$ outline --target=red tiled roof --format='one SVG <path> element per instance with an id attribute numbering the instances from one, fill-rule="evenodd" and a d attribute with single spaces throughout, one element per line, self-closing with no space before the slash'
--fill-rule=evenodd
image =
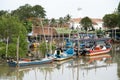
<path id="1" fill-rule="evenodd" d="M 98 22 L 102 22 L 102 19 L 96 18 L 90 18 L 95 26 L 96 25 L 97 25 Z M 82 18 L 74 18 L 69 21 L 79 23 L 80 22 Z"/>
<path id="2" fill-rule="evenodd" d="M 80 23 L 78 22 L 80 22 L 82 18 L 73 18 L 69 21 L 72 22 Z"/>
<path id="3" fill-rule="evenodd" d="M 45 27 L 43 28 L 39 26 L 37 26 L 33 28 L 33 35 L 46 35 L 50 36 L 51 34 L 54 35 L 57 33 L 55 29 L 50 27 Z"/>
<path id="4" fill-rule="evenodd" d="M 102 19 L 96 18 L 92 18 L 90 19 L 94 22 L 103 22 Z"/>

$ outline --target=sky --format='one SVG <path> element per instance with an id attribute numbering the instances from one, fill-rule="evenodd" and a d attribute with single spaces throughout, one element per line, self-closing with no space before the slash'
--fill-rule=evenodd
<path id="1" fill-rule="evenodd" d="M 103 18 L 105 14 L 110 14 L 115 11 L 116 8 L 117 10 L 118 5 L 120 1 L 120 0 L 0 0 L 0 10 L 7 10 L 9 11 L 14 10 L 26 4 L 30 4 L 32 6 L 37 5 L 41 5 L 44 9 L 46 12 L 46 16 L 47 14 L 46 18 L 56 18 L 56 19 L 60 17 L 64 17 L 68 14 L 73 18 L 78 18 L 82 17 L 82 18 L 87 16 L 91 18 Z"/>

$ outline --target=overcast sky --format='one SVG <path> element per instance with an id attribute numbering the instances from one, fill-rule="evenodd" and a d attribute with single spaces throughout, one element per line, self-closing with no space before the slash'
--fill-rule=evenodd
<path id="1" fill-rule="evenodd" d="M 91 18 L 101 18 L 106 14 L 112 13 L 118 6 L 118 5 L 120 1 L 120 0 L 0 0 L 0 10 L 14 10 L 18 8 L 20 7 L 18 6 L 22 6 L 26 4 L 30 4 L 31 6 L 36 5 L 40 5 L 45 9 L 46 13 L 47 16 L 45 17 L 50 18 L 55 18 L 64 17 L 68 14 L 70 14 L 72 18 L 83 17 L 87 16 Z"/>

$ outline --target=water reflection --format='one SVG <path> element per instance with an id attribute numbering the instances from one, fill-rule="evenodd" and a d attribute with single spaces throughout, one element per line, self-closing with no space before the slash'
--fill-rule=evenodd
<path id="1" fill-rule="evenodd" d="M 101 55 L 94 56 L 86 57 L 82 57 L 74 60 L 72 65 L 67 67 L 71 67 L 74 68 L 79 66 L 85 69 L 90 69 L 99 68 L 101 66 L 102 68 L 102 66 L 110 64 L 112 61 L 111 60 L 111 56 L 108 54 L 105 54 Z"/>
<path id="2" fill-rule="evenodd" d="M 13 67 L 8 67 L 7 65 L 3 65 L 5 66 L 4 72 L 3 70 L 3 73 L 1 72 L 3 68 L 0 70 L 0 80 L 35 80 L 39 79 L 38 76 L 45 77 L 42 79 L 47 80 L 45 78 L 47 77 L 48 73 L 50 74 L 56 66 L 54 65 L 56 64 L 44 64 L 46 65 L 42 65 L 38 66 L 39 65 L 35 66 L 32 66 L 28 67 L 30 66 L 24 67 L 15 68 Z M 41 74 L 43 75 L 38 75 Z"/>
<path id="3" fill-rule="evenodd" d="M 0 64 L 0 80 L 119 80 L 120 78 L 120 54 L 118 49 L 117 51 L 117 47 L 119 47 L 119 44 L 115 45 L 113 45 L 113 47 L 112 51 L 108 54 L 101 55 L 88 57 L 82 57 L 71 59 L 65 61 L 59 62 L 55 62 L 51 64 L 40 65 L 34 66 L 24 67 L 16 68 L 8 67 L 8 65 L 4 63 L 5 64 Z"/>
<path id="4" fill-rule="evenodd" d="M 110 65 L 111 67 L 112 61 L 111 60 L 111 56 L 109 54 L 106 54 L 102 55 L 88 57 L 84 57 L 80 58 L 74 60 L 72 64 L 67 67 L 73 69 L 74 72 L 73 75 L 77 75 L 73 77 L 77 79 L 72 79 L 75 80 L 100 80 L 102 79 L 97 78 L 104 73 L 98 72 L 100 69 L 102 70 L 103 69 L 107 69 Z M 97 77 L 97 73 L 101 74 L 98 76 Z M 107 80 L 109 79 L 104 79 Z"/>

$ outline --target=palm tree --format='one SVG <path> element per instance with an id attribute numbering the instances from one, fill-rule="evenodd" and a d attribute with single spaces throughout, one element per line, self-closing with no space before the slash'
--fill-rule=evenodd
<path id="1" fill-rule="evenodd" d="M 64 27 L 64 22 L 65 24 L 64 19 L 65 18 L 60 17 L 58 21 L 59 27 Z"/>
<path id="2" fill-rule="evenodd" d="M 57 25 L 57 23 L 55 19 L 53 17 L 50 22 L 50 27 L 56 27 Z"/>
<path id="3" fill-rule="evenodd" d="M 48 20 L 47 18 L 43 20 L 43 25 L 45 26 L 49 26 L 49 18 Z"/>
<path id="4" fill-rule="evenodd" d="M 70 21 L 71 17 L 69 14 L 64 17 L 65 22 L 66 22 Z"/>
<path id="5" fill-rule="evenodd" d="M 71 18 L 71 16 L 69 14 L 65 16 L 64 19 L 64 27 L 69 27 L 70 23 L 69 25 L 69 22 Z"/>

